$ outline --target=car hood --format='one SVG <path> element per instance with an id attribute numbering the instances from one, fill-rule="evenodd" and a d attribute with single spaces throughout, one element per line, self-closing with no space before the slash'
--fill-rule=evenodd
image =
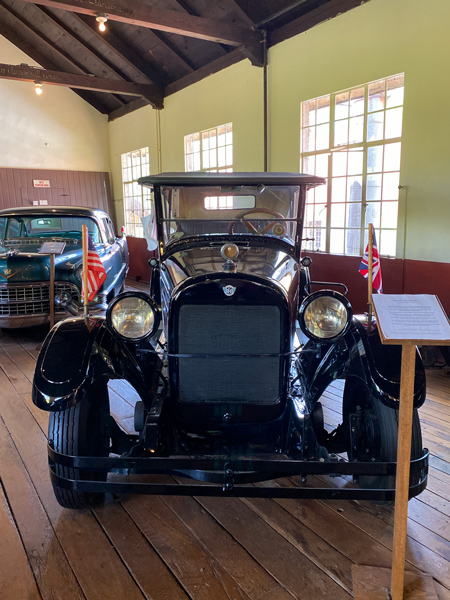
<path id="1" fill-rule="evenodd" d="M 240 247 L 240 253 L 235 262 L 237 274 L 255 275 L 265 279 L 276 281 L 289 293 L 293 283 L 298 283 L 298 264 L 295 259 L 280 248 L 264 247 Z M 173 253 L 165 262 L 165 269 L 174 287 L 186 279 L 216 273 L 222 273 L 227 278 L 228 272 L 224 268 L 225 261 L 220 252 L 220 246 L 212 247 L 197 247 Z"/>
<path id="2" fill-rule="evenodd" d="M 49 280 L 50 266 L 50 256 L 45 254 L 39 254 L 38 252 L 44 240 L 39 240 L 28 241 L 22 239 L 19 244 L 14 244 L 14 241 L 8 242 L 3 241 L 0 247 L 0 283 L 23 283 L 33 281 L 42 281 Z M 63 254 L 55 256 L 55 277 L 58 281 L 68 279 L 69 275 L 74 273 L 75 269 L 81 264 L 82 258 L 82 250 L 81 243 L 67 243 Z"/>

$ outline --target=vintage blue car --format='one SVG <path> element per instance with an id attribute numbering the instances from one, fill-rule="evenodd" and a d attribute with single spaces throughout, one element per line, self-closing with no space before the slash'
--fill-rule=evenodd
<path id="1" fill-rule="evenodd" d="M 115 295 L 124 289 L 124 282 L 128 269 L 128 251 L 126 237 L 117 238 L 110 217 L 101 210 L 68 206 L 32 206 L 7 209 L 0 211 L 0 328 L 16 328 L 43 324 L 49 322 L 50 308 L 50 254 L 40 254 L 39 251 L 45 241 L 61 241 L 65 243 L 63 253 L 55 258 L 55 319 L 60 320 L 68 317 L 68 311 L 73 314 L 81 312 L 82 224 L 86 225 L 107 273 L 107 278 L 90 306 L 90 312 L 102 312 Z"/>

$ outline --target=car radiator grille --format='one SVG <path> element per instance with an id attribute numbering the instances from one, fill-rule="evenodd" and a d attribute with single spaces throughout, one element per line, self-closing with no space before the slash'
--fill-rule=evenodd
<path id="1" fill-rule="evenodd" d="M 180 402 L 228 402 L 270 404 L 277 402 L 280 396 L 280 378 L 281 360 L 280 356 L 281 338 L 280 332 L 281 322 L 280 312 L 277 306 L 219 306 L 185 305 L 180 308 L 178 332 L 178 354 L 197 355 L 202 356 L 178 357 L 178 389 Z M 254 356 L 259 355 L 275 354 L 277 356 Z"/>
<path id="2" fill-rule="evenodd" d="M 49 283 L 39 283 L 37 284 L 22 284 L 24 285 L 6 284 L 0 285 L 0 316 L 15 316 L 50 314 Z M 75 301 L 79 301 L 79 292 L 76 286 L 68 283 L 55 282 L 55 294 L 60 293 L 65 291 L 70 293 Z M 64 308 L 55 306 L 55 313 L 65 312 Z"/>

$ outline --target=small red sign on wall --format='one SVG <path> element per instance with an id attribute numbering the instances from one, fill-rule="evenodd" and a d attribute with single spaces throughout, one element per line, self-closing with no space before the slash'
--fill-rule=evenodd
<path id="1" fill-rule="evenodd" d="M 50 188 L 50 180 L 33 180 L 33 186 L 36 188 Z"/>

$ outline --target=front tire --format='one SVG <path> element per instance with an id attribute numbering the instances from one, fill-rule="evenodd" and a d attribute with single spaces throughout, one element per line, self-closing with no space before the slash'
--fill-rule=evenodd
<path id="1" fill-rule="evenodd" d="M 110 439 L 108 431 L 109 407 L 109 396 L 106 382 L 102 381 L 90 387 L 83 398 L 74 406 L 64 411 L 50 413 L 48 438 L 53 441 L 55 451 L 74 456 L 90 456 L 95 457 L 108 456 Z M 99 504 L 103 501 L 104 497 L 103 493 L 82 492 L 67 490 L 52 482 L 54 492 L 58 503 L 65 508 L 78 509 L 90 508 Z M 55 464 L 55 472 L 59 476 L 75 480 L 85 480 L 106 481 L 106 474 L 89 471 L 81 471 Z"/>
<path id="2" fill-rule="evenodd" d="M 383 404 L 379 398 L 373 395 L 364 383 L 358 380 L 349 378 L 346 383 L 344 394 L 344 409 L 348 413 L 360 409 L 361 413 L 361 426 L 363 434 L 360 438 L 357 449 L 351 449 L 348 456 L 361 462 L 366 461 L 397 462 L 398 430 L 398 411 Z M 396 476 L 359 476 L 359 484 L 361 488 L 378 489 L 382 488 L 389 489 L 395 489 Z M 421 427 L 417 409 L 413 409 L 413 416 L 411 450 L 411 460 L 419 458 L 422 454 L 422 442 Z M 420 482 L 420 473 L 411 473 L 410 485 L 415 485 Z M 388 504 L 394 503 L 388 500 Z"/>

